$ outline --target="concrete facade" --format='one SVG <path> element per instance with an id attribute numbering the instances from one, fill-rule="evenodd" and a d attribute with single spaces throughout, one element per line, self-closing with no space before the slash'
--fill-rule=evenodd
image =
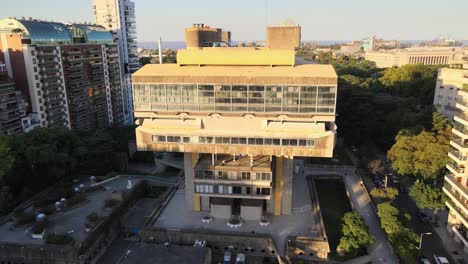
<path id="1" fill-rule="evenodd" d="M 437 111 L 441 114 L 445 115 L 448 119 L 453 119 L 456 112 L 457 112 L 456 103 L 457 99 L 459 96 L 460 91 L 468 90 L 468 78 L 465 77 L 468 76 L 468 68 L 464 69 L 448 68 L 441 68 L 438 72 L 438 76 L 435 91 L 434 101 L 433 105 L 437 108 Z"/>
<path id="2" fill-rule="evenodd" d="M 294 156 L 332 157 L 336 138 L 335 114 L 337 85 L 337 76 L 332 66 L 307 64 L 296 60 L 294 50 L 300 43 L 300 27 L 286 27 L 267 28 L 267 48 L 214 47 L 201 47 L 200 31 L 221 32 L 217 29 L 193 27 L 186 30 L 188 49 L 179 51 L 177 64 L 147 65 L 133 75 L 134 107 L 138 125 L 136 132 L 138 149 L 142 151 L 183 152 L 186 177 L 186 187 L 185 192 L 187 205 L 195 211 L 206 210 L 208 202 L 213 215 L 213 201 L 220 198 L 231 200 L 233 214 L 258 219 L 258 212 L 254 209 L 251 216 L 243 215 L 241 203 L 244 199 L 259 200 L 262 210 L 277 215 L 290 215 L 292 208 L 292 186 L 293 160 Z"/>
<path id="3" fill-rule="evenodd" d="M 455 64 L 461 64 L 464 54 L 468 54 L 468 49 L 459 47 L 455 48 L 451 47 L 435 47 L 431 48 L 428 47 L 424 48 L 417 48 L 397 49 L 385 51 L 366 51 L 364 59 L 375 62 L 378 68 L 388 68 L 396 66 L 400 67 L 407 64 L 442 65 Z"/>

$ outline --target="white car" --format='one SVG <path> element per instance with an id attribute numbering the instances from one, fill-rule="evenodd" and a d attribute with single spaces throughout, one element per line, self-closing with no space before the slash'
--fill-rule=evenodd
<path id="1" fill-rule="evenodd" d="M 245 254 L 241 253 L 238 253 L 236 257 L 236 264 L 245 264 Z"/>
<path id="2" fill-rule="evenodd" d="M 427 259 L 421 259 L 420 262 L 420 264 L 431 264 L 431 262 Z"/>
<path id="3" fill-rule="evenodd" d="M 434 259 L 437 264 L 450 264 L 447 258 L 445 257 L 438 256 L 434 254 Z"/>

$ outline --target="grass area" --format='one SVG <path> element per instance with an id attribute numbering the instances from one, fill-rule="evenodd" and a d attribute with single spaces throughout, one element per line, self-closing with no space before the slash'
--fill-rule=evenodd
<path id="1" fill-rule="evenodd" d="M 332 258 L 337 258 L 336 249 L 339 243 L 339 241 L 342 235 L 342 218 L 345 213 L 353 211 L 346 193 L 345 184 L 340 180 L 333 180 L 325 179 L 323 180 L 316 180 L 315 183 L 321 211 L 325 227 L 326 233 L 328 237 L 331 251 L 330 254 Z"/>

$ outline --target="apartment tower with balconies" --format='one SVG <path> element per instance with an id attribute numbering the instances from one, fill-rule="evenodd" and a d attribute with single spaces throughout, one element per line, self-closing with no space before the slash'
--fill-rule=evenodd
<path id="1" fill-rule="evenodd" d="M 134 120 L 132 92 L 131 75 L 140 68 L 139 58 L 138 60 L 135 9 L 135 3 L 130 0 L 93 0 L 94 6 L 94 20 L 96 24 L 104 26 L 107 29 L 112 32 L 114 39 L 118 45 L 121 54 L 123 93 L 125 116 L 125 124 L 133 124 Z"/>
<path id="2" fill-rule="evenodd" d="M 147 64 L 132 76 L 135 114 L 138 126 L 136 130 L 137 146 L 140 151 L 169 152 L 184 152 L 185 184 L 185 196 L 188 207 L 196 211 L 209 211 L 212 216 L 219 218 L 229 218 L 234 214 L 248 220 L 258 220 L 265 212 L 276 215 L 291 214 L 291 204 L 294 157 L 332 157 L 336 139 L 335 115 L 337 88 L 337 76 L 332 66 L 312 64 L 295 58 L 295 48 L 299 46 L 301 32 L 299 26 L 267 27 L 267 47 L 231 47 L 227 42 L 218 43 L 204 39 L 207 27 L 199 23 L 186 30 L 187 49 L 178 51 L 176 64 Z"/>
<path id="3" fill-rule="evenodd" d="M 8 75 L 15 80 L 17 89 L 25 96 L 29 108 L 27 112 L 34 116 L 32 123 L 45 127 L 66 127 L 84 133 L 91 133 L 108 127 L 114 124 L 123 124 L 124 118 L 119 51 L 110 32 L 101 26 L 89 24 L 66 24 L 57 22 L 43 21 L 31 19 L 6 19 L 0 20 L 0 50 L 4 56 Z"/>
<path id="4" fill-rule="evenodd" d="M 447 223 L 448 232 L 453 235 L 454 240 L 464 248 L 464 253 L 468 255 L 468 153 L 468 56 L 464 56 L 464 64 L 460 65 L 455 65 L 451 68 L 444 68 L 439 70 L 434 102 L 438 112 L 445 115 L 454 121 L 454 126 L 452 131 L 455 136 L 450 142 L 450 149 L 448 155 L 451 161 L 447 164 L 448 174 L 444 177 L 445 181 L 443 190 L 450 199 L 445 203 L 449 209 L 449 213 Z"/>

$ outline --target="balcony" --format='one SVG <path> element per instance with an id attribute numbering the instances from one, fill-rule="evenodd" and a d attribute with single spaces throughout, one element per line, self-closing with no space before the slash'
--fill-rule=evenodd
<path id="1" fill-rule="evenodd" d="M 454 175 L 449 175 L 451 174 L 447 175 L 446 175 L 444 179 L 446 182 L 446 184 L 444 185 L 450 184 L 452 187 L 453 188 L 464 196 L 464 198 L 468 200 L 468 189 L 465 185 L 464 187 L 460 182 L 458 182 Z"/>
<path id="2" fill-rule="evenodd" d="M 455 121 L 460 123 L 466 126 L 468 126 L 468 115 L 466 115 L 463 113 L 456 113 L 454 117 L 454 119 Z"/>
<path id="3" fill-rule="evenodd" d="M 457 150 L 451 149 L 449 151 L 449 157 L 453 159 L 455 162 L 460 163 L 465 163 L 463 162 L 467 160 L 467 155 Z"/>
<path id="4" fill-rule="evenodd" d="M 459 150 L 464 152 L 468 152 L 468 142 L 466 142 L 462 139 L 455 139 L 450 141 L 450 145 L 455 148 Z"/>
<path id="5" fill-rule="evenodd" d="M 457 99 L 456 100 L 456 108 L 461 109 L 463 111 L 468 111 L 468 101 L 464 99 L 463 95 L 468 94 L 468 93 L 463 90 L 461 90 L 458 92 L 462 91 L 462 93 L 459 93 L 459 95 Z"/>
<path id="6" fill-rule="evenodd" d="M 460 176 L 460 177 L 464 175 L 464 172 L 465 168 L 463 167 L 457 166 L 455 162 L 454 164 L 448 164 L 447 163 L 446 168 L 450 171 L 456 176 Z"/>
<path id="7" fill-rule="evenodd" d="M 468 199 L 466 199 L 463 195 L 458 192 L 456 188 L 455 188 L 450 184 L 446 183 L 443 188 L 444 193 L 448 196 L 450 200 L 461 214 L 466 217 L 468 214 L 468 207 L 467 209 L 468 203 Z"/>
<path id="8" fill-rule="evenodd" d="M 468 126 L 466 126 L 463 124 L 459 122 L 455 121 L 452 131 L 454 134 L 461 138 L 468 139 Z"/>
<path id="9" fill-rule="evenodd" d="M 468 219 L 466 215 L 462 213 L 462 211 L 452 200 L 448 200 L 446 203 L 446 204 L 449 209 L 450 213 L 456 215 L 457 219 L 459 219 L 462 223 L 463 225 L 468 226 Z"/>

